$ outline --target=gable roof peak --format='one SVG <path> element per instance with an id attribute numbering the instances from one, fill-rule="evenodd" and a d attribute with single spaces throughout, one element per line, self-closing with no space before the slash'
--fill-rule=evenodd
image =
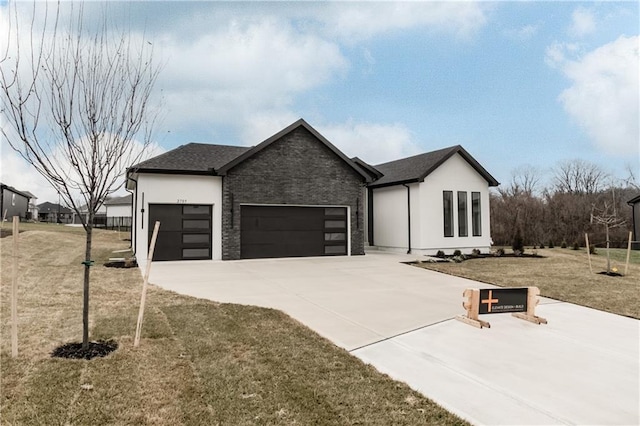
<path id="1" fill-rule="evenodd" d="M 375 168 L 384 174 L 382 178 L 370 185 L 372 187 L 381 187 L 416 182 L 422 182 L 430 174 L 455 154 L 458 154 L 488 182 L 490 186 L 498 186 L 499 182 L 492 176 L 460 145 L 456 145 L 433 151 L 424 153 L 376 165 Z"/>
<path id="2" fill-rule="evenodd" d="M 366 182 L 371 182 L 372 178 L 370 174 L 366 172 L 359 166 L 351 160 L 314 128 L 302 118 L 301 118 L 291 124 L 262 142 L 236 157 L 217 170 L 220 175 L 224 175 L 230 170 L 247 159 L 266 148 L 273 143 L 288 134 L 301 127 L 305 129 L 309 132 L 350 167 L 365 179 Z"/>

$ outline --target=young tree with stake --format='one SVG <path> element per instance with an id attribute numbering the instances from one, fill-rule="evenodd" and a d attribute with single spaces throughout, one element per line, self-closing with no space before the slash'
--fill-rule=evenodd
<path id="1" fill-rule="evenodd" d="M 33 2 L 28 21 L 23 20 L 25 4 L 6 6 L 9 24 L 4 36 L 8 42 L 0 60 L 2 137 L 58 191 L 65 202 L 74 209 L 81 219 L 86 235 L 83 290 L 83 349 L 89 345 L 89 292 L 93 221 L 97 211 L 108 196 L 118 190 L 126 167 L 137 162 L 151 141 L 151 132 L 157 116 L 149 107 L 153 87 L 160 69 L 153 63 L 151 45 L 141 40 L 136 44 L 128 33 L 112 31 L 106 17 L 97 25 L 85 25 L 84 4 L 58 4 L 53 12 L 46 3 Z M 81 215 L 78 199 L 85 203 L 88 215 Z M 43 22 L 39 30 L 37 22 Z"/>

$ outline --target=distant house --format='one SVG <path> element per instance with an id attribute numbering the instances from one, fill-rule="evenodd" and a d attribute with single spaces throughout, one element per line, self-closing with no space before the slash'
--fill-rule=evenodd
<path id="1" fill-rule="evenodd" d="M 498 185 L 497 181 L 460 145 L 372 167 L 357 158 L 350 159 L 307 123 L 301 119 L 254 147 L 246 147 L 190 143 L 130 167 L 127 173 L 127 189 L 134 191 L 132 243 L 138 259 L 145 259 L 154 222 L 161 222 L 153 260 L 237 259 L 310 256 L 363 255 L 368 244 L 382 249 L 433 255 L 441 249 L 451 254 L 456 248 L 468 253 L 474 249 L 488 251 L 490 247 L 489 187 Z"/>
<path id="2" fill-rule="evenodd" d="M 38 214 L 37 197 L 28 191 L 23 192 L 29 196 L 28 211 L 28 219 L 33 220 L 38 220 Z"/>
<path id="3" fill-rule="evenodd" d="M 21 220 L 25 220 L 29 218 L 29 202 L 30 196 L 25 192 L 16 189 L 3 183 L 0 183 L 0 220 L 10 220 L 14 216 L 18 216 Z"/>
<path id="4" fill-rule="evenodd" d="M 627 202 L 629 206 L 630 205 L 632 209 L 633 233 L 633 241 L 632 246 L 634 250 L 640 250 L 640 194 Z"/>
<path id="5" fill-rule="evenodd" d="M 106 207 L 103 202 L 98 208 L 94 216 L 94 220 L 93 221 L 94 227 L 104 227 L 106 223 Z M 76 214 L 74 218 L 74 224 L 82 224 L 82 218 L 84 218 L 85 222 L 88 221 L 88 208 L 86 204 L 79 207 L 79 214 Z"/>
<path id="6" fill-rule="evenodd" d="M 65 224 L 74 223 L 75 212 L 68 208 L 55 203 L 45 202 L 38 205 L 38 217 L 39 221 L 43 222 L 56 223 L 63 223 Z"/>
<path id="7" fill-rule="evenodd" d="M 484 252 L 489 251 L 491 245 L 489 211 L 489 187 L 500 185 L 465 149 L 458 145 L 374 166 L 383 176 L 369 185 L 368 196 L 369 243 L 380 248 L 417 254 L 435 255 L 440 249 L 448 255 L 457 250 L 469 254 L 474 248 Z"/>
<path id="8" fill-rule="evenodd" d="M 106 209 L 106 227 L 110 229 L 117 228 L 130 228 L 132 221 L 132 195 L 129 194 L 125 196 L 112 198 L 105 201 L 104 205 Z"/>

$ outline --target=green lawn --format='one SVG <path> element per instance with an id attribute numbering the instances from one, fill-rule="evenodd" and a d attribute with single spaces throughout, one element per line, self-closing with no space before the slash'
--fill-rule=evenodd
<path id="1" fill-rule="evenodd" d="M 422 263 L 417 266 L 496 285 L 507 287 L 537 286 L 544 296 L 630 317 L 640 318 L 640 251 L 632 251 L 627 275 L 620 277 L 612 277 L 597 273 L 606 270 L 606 250 L 597 249 L 597 254 L 591 257 L 593 273 L 590 272 L 586 249 L 577 250 L 557 248 L 549 249 L 537 249 L 536 252 L 544 258 L 516 257 L 498 257 L 479 259 L 472 259 L 459 263 Z M 619 273 L 624 273 L 627 251 L 622 249 L 611 249 L 611 266 L 617 268 Z M 531 248 L 527 248 L 526 253 L 535 252 Z"/>
<path id="2" fill-rule="evenodd" d="M 115 339 L 120 347 L 108 357 L 85 360 L 52 359 L 49 355 L 56 346 L 78 340 L 81 335 L 82 268 L 84 233 L 82 229 L 46 224 L 27 224 L 20 236 L 19 323 L 20 357 L 11 359 L 9 293 L 12 253 L 12 237 L 0 239 L 2 269 L 0 351 L 0 425 L 237 425 L 272 424 L 365 425 L 468 424 L 403 384 L 392 380 L 279 311 L 255 307 L 218 303 L 182 296 L 150 286 L 141 343 L 137 349 L 132 347 L 142 281 L 139 270 L 106 268 L 101 264 L 116 251 L 129 246 L 115 231 L 96 230 L 94 237 L 96 267 L 92 268 L 91 307 L 91 339 Z"/>

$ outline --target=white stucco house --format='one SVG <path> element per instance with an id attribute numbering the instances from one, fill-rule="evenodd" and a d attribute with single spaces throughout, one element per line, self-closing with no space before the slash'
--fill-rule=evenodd
<path id="1" fill-rule="evenodd" d="M 487 253 L 491 247 L 489 196 L 489 187 L 500 185 L 465 149 L 458 145 L 374 166 L 383 176 L 368 185 L 368 243 L 380 249 L 417 254 L 435 255 L 440 249 L 447 255 L 458 249 L 463 253 L 469 253 L 474 249 Z"/>
<path id="2" fill-rule="evenodd" d="M 458 249 L 465 252 L 490 250 L 489 187 L 499 184 L 467 151 L 457 146 L 373 166 L 357 158 L 349 158 L 305 121 L 299 120 L 254 147 L 190 143 L 130 167 L 127 172 L 127 189 L 132 192 L 132 244 L 139 262 L 146 258 L 154 223 L 160 221 L 160 230 L 153 260 L 237 259 L 337 255 L 364 255 L 366 247 L 420 254 L 435 254 L 439 249 L 449 254 Z"/>
<path id="3" fill-rule="evenodd" d="M 110 229 L 119 227 L 130 228 L 132 221 L 132 193 L 124 196 L 114 197 L 107 199 L 104 203 L 106 218 L 106 227 Z"/>

